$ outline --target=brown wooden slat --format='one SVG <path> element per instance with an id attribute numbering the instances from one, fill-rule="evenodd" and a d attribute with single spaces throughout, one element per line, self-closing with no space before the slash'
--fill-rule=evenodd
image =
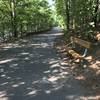
<path id="1" fill-rule="evenodd" d="M 73 37 L 72 39 L 74 40 L 72 41 L 84 47 L 89 49 L 91 47 L 91 43 L 84 40 L 82 40 L 78 38 Z"/>
<path id="2" fill-rule="evenodd" d="M 70 54 L 75 58 L 82 58 L 82 56 L 73 50 L 69 50 L 68 53 Z"/>

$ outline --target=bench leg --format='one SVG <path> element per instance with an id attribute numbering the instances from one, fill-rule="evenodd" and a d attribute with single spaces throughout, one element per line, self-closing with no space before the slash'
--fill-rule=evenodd
<path id="1" fill-rule="evenodd" d="M 85 57 L 87 54 L 88 50 L 86 48 L 82 56 L 83 57 Z"/>
<path id="2" fill-rule="evenodd" d="M 83 68 L 84 66 L 84 68 L 88 66 L 89 64 L 89 62 L 87 60 L 83 59 L 81 59 L 80 63 Z"/>

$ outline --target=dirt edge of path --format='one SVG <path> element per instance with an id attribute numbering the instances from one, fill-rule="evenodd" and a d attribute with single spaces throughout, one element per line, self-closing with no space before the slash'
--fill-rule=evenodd
<path id="1" fill-rule="evenodd" d="M 66 40 L 65 42 L 64 36 L 61 37 L 56 39 L 56 41 L 54 45 L 54 46 L 59 54 L 60 54 L 61 57 L 67 57 L 65 58 L 69 57 L 69 59 L 68 59 L 70 63 L 71 67 L 69 68 L 71 69 L 74 76 L 77 80 L 81 80 L 82 85 L 83 85 L 88 89 L 92 91 L 94 93 L 98 93 L 99 96 L 100 94 L 100 58 L 98 57 L 97 56 L 99 56 L 100 51 L 95 52 L 98 54 L 96 54 L 97 59 L 94 60 L 90 62 L 86 63 L 82 65 L 79 63 L 75 63 L 71 60 L 73 60 L 68 54 L 66 50 L 67 50 L 67 46 L 68 42 Z M 99 100 L 98 98 L 97 100 Z"/>

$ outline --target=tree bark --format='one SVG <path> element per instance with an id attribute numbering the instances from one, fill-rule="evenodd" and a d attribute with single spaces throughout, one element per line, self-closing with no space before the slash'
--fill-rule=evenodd
<path id="1" fill-rule="evenodd" d="M 65 0 L 66 12 L 66 21 L 67 31 L 69 31 L 70 18 L 69 15 L 69 3 L 68 5 L 69 2 Z"/>
<path id="2" fill-rule="evenodd" d="M 15 5 L 16 1 L 14 0 L 10 0 L 10 4 L 11 12 L 10 11 L 11 19 L 12 31 L 13 37 L 15 37 L 16 39 L 17 35 L 17 31 L 16 18 L 16 14 Z"/>
<path id="3" fill-rule="evenodd" d="M 93 19 L 95 27 L 97 27 L 97 18 L 98 14 L 97 14 L 99 7 L 99 0 L 97 0 L 96 3 L 95 11 L 95 15 Z"/>

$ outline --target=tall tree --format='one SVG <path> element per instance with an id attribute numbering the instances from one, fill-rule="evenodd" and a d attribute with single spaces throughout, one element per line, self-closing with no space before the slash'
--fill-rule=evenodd
<path id="1" fill-rule="evenodd" d="M 97 19 L 99 7 L 100 3 L 99 5 L 100 1 L 100 0 L 96 0 L 96 4 L 94 14 L 95 14 L 93 19 L 94 21 L 95 28 L 97 25 Z"/>
<path id="2" fill-rule="evenodd" d="M 0 33 L 1 35 L 2 33 L 5 38 L 12 37 L 12 38 L 15 37 L 19 37 L 25 35 L 30 32 L 31 32 L 35 33 L 34 32 L 46 30 L 50 28 L 52 24 L 51 11 L 51 10 L 47 1 L 48 0 L 0 0 L 0 30 L 1 28 Z"/>

